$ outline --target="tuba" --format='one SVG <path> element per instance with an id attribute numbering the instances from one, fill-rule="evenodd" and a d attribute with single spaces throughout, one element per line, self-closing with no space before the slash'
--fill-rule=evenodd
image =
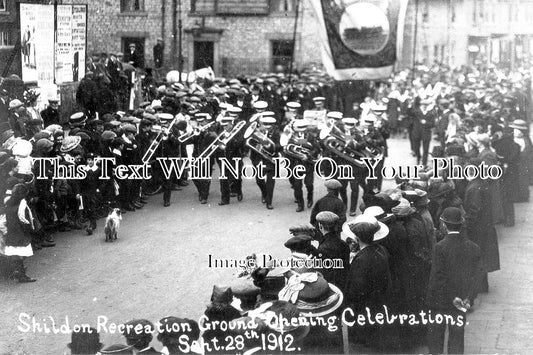
<path id="1" fill-rule="evenodd" d="M 338 157 L 343 159 L 356 166 L 362 168 L 367 168 L 362 158 L 383 159 L 383 148 L 371 146 L 363 142 L 357 142 L 362 143 L 362 147 L 356 149 L 356 148 L 348 146 L 346 138 L 343 132 L 331 121 L 327 121 L 325 126 L 321 129 L 319 137 L 325 148 L 325 150 Z"/>
<path id="2" fill-rule="evenodd" d="M 248 147 L 256 152 L 273 164 L 274 164 L 273 158 L 279 157 L 277 153 L 268 151 L 265 147 L 262 142 L 266 140 L 273 146 L 274 142 L 258 129 L 258 124 L 255 120 L 248 127 L 244 134 L 245 143 Z"/>
<path id="3" fill-rule="evenodd" d="M 208 158 L 217 150 L 218 150 L 221 145 L 227 145 L 237 134 L 244 127 L 246 123 L 245 121 L 239 121 L 233 128 L 229 133 L 229 134 L 225 131 L 221 132 L 216 138 L 196 159 L 203 159 Z"/>
<path id="4" fill-rule="evenodd" d="M 280 137 L 280 144 L 283 148 L 283 152 L 286 156 L 294 158 L 301 160 L 305 160 L 314 162 L 317 161 L 318 157 L 312 155 L 311 150 L 295 143 L 293 138 L 294 136 L 292 132 L 289 134 L 282 134 Z"/>

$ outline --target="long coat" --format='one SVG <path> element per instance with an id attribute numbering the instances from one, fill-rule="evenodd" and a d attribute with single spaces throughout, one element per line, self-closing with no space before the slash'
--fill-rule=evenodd
<path id="1" fill-rule="evenodd" d="M 426 300 L 428 305 L 432 308 L 442 310 L 455 310 L 453 303 L 455 296 L 464 299 L 469 298 L 471 302 L 475 299 L 481 274 L 481 250 L 477 245 L 460 234 L 448 234 L 443 240 L 437 243 L 434 250 Z"/>
<path id="2" fill-rule="evenodd" d="M 22 247 L 26 246 L 31 243 L 31 238 L 30 234 L 26 231 L 22 223 L 19 219 L 18 214 L 19 204 L 9 204 L 6 208 L 6 219 L 7 235 L 5 239 L 5 244 L 8 246 L 18 247 Z M 28 214 L 26 217 L 29 218 Z"/>
<path id="3" fill-rule="evenodd" d="M 493 141 L 492 144 L 502 164 L 504 164 L 504 172 L 500 180 L 502 191 L 502 195 L 509 199 L 511 201 L 518 201 L 520 193 L 518 186 L 518 177 L 520 146 L 516 144 L 511 136 L 505 136 L 500 139 Z"/>
<path id="4" fill-rule="evenodd" d="M 500 179 L 495 180 L 491 179 L 492 180 L 488 180 L 488 186 L 491 199 L 490 200 L 491 203 L 492 217 L 494 223 L 498 223 L 504 221 L 504 215 L 502 199 L 501 192 Z M 479 153 L 478 157 L 487 165 L 499 165 L 498 157 L 496 153 L 490 149 L 484 149 Z"/>
<path id="5" fill-rule="evenodd" d="M 490 205 L 490 197 L 488 187 L 488 182 L 479 178 L 469 182 L 465 192 L 464 207 L 466 215 L 466 230 L 468 238 L 479 246 L 482 252 L 482 256 L 486 272 L 492 272 L 500 269 L 498 240 L 496 231 L 492 221 L 491 209 L 486 207 Z"/>

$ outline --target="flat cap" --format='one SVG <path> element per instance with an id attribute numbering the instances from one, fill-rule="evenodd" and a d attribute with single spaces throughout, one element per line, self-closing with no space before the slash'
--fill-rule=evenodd
<path id="1" fill-rule="evenodd" d="M 304 234 L 299 234 L 292 237 L 284 243 L 284 246 L 289 249 L 292 250 L 299 252 L 306 252 L 310 247 L 313 239 L 311 236 Z"/>
<path id="2" fill-rule="evenodd" d="M 108 131 L 104 131 L 101 136 L 102 140 L 108 140 L 110 141 L 117 137 L 117 136 L 114 132 L 107 130 Z"/>
<path id="3" fill-rule="evenodd" d="M 135 125 L 127 123 L 129 124 L 123 124 L 122 129 L 123 131 L 129 133 L 133 133 L 133 134 L 137 133 L 137 127 L 136 129 Z"/>
<path id="4" fill-rule="evenodd" d="M 340 189 L 342 186 L 342 185 L 338 180 L 334 179 L 330 179 L 330 180 L 325 181 L 324 186 L 329 189 L 334 190 Z"/>
<path id="5" fill-rule="evenodd" d="M 20 100 L 16 99 L 9 101 L 9 109 L 14 109 L 23 106 L 23 104 Z"/>
<path id="6" fill-rule="evenodd" d="M 38 151 L 44 151 L 53 147 L 53 145 L 54 145 L 52 141 L 46 138 L 42 138 L 38 140 L 37 141 L 35 145 L 35 150 Z"/>
<path id="7" fill-rule="evenodd" d="M 322 211 L 316 215 L 316 218 L 317 222 L 327 223 L 328 224 L 332 224 L 336 223 L 339 219 L 339 216 L 336 214 L 332 212 L 328 211 Z"/>
<path id="8" fill-rule="evenodd" d="M 170 121 L 174 119 L 174 116 L 172 114 L 168 113 L 160 113 L 156 115 L 158 116 L 157 117 L 162 120 Z"/>

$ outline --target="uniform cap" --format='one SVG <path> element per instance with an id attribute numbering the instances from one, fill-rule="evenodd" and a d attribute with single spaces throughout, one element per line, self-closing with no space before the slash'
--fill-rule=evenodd
<path id="1" fill-rule="evenodd" d="M 260 121 L 262 124 L 269 125 L 274 124 L 276 123 L 276 119 L 274 117 L 270 116 L 262 116 L 260 117 Z"/>
<path id="2" fill-rule="evenodd" d="M 334 119 L 339 120 L 343 118 L 343 116 L 342 112 L 336 111 L 332 111 L 327 113 L 327 117 L 330 118 Z"/>
<path id="3" fill-rule="evenodd" d="M 349 125 L 355 126 L 357 124 L 357 120 L 355 118 L 351 118 L 352 117 L 348 118 L 343 118 L 342 121 L 344 124 Z"/>
<path id="4" fill-rule="evenodd" d="M 265 101 L 260 101 L 262 100 L 258 101 L 253 104 L 253 108 L 258 109 L 266 109 L 268 107 L 268 103 Z"/>
<path id="5" fill-rule="evenodd" d="M 286 105 L 288 108 L 295 109 L 301 108 L 301 104 L 297 102 L 288 102 Z"/>
<path id="6" fill-rule="evenodd" d="M 327 100 L 325 99 L 327 98 L 320 96 L 316 96 L 318 97 L 314 97 L 313 100 L 315 102 L 319 102 Z"/>
<path id="7" fill-rule="evenodd" d="M 20 100 L 16 99 L 9 101 L 9 109 L 14 109 L 23 106 L 23 104 Z"/>
<path id="8" fill-rule="evenodd" d="M 155 116 L 162 120 L 169 121 L 173 120 L 174 118 L 174 116 L 172 114 L 168 113 L 160 113 Z"/>

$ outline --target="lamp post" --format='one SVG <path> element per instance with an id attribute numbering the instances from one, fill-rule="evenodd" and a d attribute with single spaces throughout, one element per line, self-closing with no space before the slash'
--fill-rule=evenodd
<path id="1" fill-rule="evenodd" d="M 181 83 L 181 74 L 183 70 L 183 63 L 182 42 L 182 1 L 178 0 L 178 62 L 179 80 Z"/>

